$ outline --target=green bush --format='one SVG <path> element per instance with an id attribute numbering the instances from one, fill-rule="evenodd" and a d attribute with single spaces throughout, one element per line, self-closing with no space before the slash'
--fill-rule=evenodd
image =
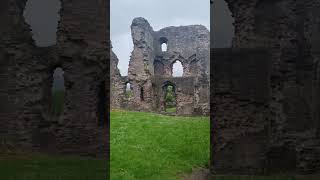
<path id="1" fill-rule="evenodd" d="M 175 93 L 173 89 L 173 86 L 168 86 L 167 89 L 166 96 L 165 98 L 166 104 L 174 104 L 175 102 L 175 96 L 174 92 Z"/>

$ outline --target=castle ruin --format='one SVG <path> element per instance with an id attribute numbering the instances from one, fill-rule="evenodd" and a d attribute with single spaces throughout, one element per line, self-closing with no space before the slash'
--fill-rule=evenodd
<path id="1" fill-rule="evenodd" d="M 176 97 L 176 115 L 208 115 L 210 110 L 209 105 L 209 84 L 210 38 L 209 32 L 203 25 L 196 25 L 164 28 L 156 32 L 144 18 L 135 18 L 132 23 L 131 28 L 132 36 L 134 47 L 129 64 L 128 76 L 121 76 L 117 67 L 118 60 L 114 53 L 112 53 L 111 60 L 111 106 L 117 108 L 122 108 L 141 111 L 158 112 L 160 113 L 165 111 L 165 96 L 167 86 L 172 86 Z M 172 77 L 172 71 L 173 65 L 176 61 L 180 61 L 183 67 L 183 73 L 182 77 Z M 130 83 L 133 93 L 133 97 L 126 97 L 126 83 Z M 164 50 L 160 46 L 165 43 L 168 49 Z"/>

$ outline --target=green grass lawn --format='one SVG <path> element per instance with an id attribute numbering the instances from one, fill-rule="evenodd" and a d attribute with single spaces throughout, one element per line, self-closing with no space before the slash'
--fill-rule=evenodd
<path id="1" fill-rule="evenodd" d="M 167 116 L 149 113 L 121 111 L 111 111 L 111 157 L 110 161 L 111 169 L 111 180 L 176 180 L 180 178 L 182 174 L 186 174 L 191 173 L 192 168 L 207 167 L 209 159 L 209 118 L 205 117 L 185 117 Z M 107 163 L 105 160 L 80 157 L 60 156 L 39 154 L 23 155 L 15 155 L 5 156 L 0 154 L 0 180 L 98 180 L 107 179 Z M 251 176 L 215 176 L 213 180 L 320 180 L 319 176 L 296 177 L 286 176 L 263 177 Z"/>
<path id="2" fill-rule="evenodd" d="M 137 112 L 116 111 L 111 113 L 111 180 L 165 180 L 178 179 L 179 174 L 191 172 L 193 167 L 203 167 L 208 165 L 209 155 L 209 118 L 189 118 L 166 116 L 156 114 Z M 94 180 L 107 179 L 107 164 L 105 160 L 101 160 L 79 157 L 59 156 L 39 154 L 25 155 L 21 154 L 8 156 L 0 155 L 0 180 Z"/>
<path id="3" fill-rule="evenodd" d="M 100 160 L 88 158 L 78 157 L 68 157 L 38 154 L 33 154 L 31 155 L 25 155 L 3 156 L 0 155 L 0 180 L 76 180 L 107 179 L 108 176 L 106 172 L 107 170 L 107 164 L 105 160 Z"/>
<path id="4" fill-rule="evenodd" d="M 184 173 L 190 173 L 192 168 L 208 166 L 209 158 L 209 118 L 205 117 L 185 117 L 167 116 L 156 114 L 140 112 L 114 111 L 111 114 L 111 165 L 111 179 L 124 180 L 176 180 Z"/>
<path id="5" fill-rule="evenodd" d="M 294 176 L 281 175 L 277 176 L 216 176 L 211 179 L 213 180 L 319 180 L 320 178 L 319 176 Z"/>
<path id="6" fill-rule="evenodd" d="M 171 113 L 176 113 L 176 107 L 172 107 L 170 108 L 166 108 L 166 112 Z"/>

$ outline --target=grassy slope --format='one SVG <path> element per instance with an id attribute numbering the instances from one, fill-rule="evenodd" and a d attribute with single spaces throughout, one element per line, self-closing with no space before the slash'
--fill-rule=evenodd
<path id="1" fill-rule="evenodd" d="M 203 167 L 207 165 L 209 160 L 209 118 L 199 117 L 195 118 L 175 117 L 166 116 L 155 114 L 139 112 L 132 112 L 118 111 L 111 113 L 111 179 L 136 180 L 167 180 L 176 179 L 180 173 L 191 172 L 193 167 Z"/>

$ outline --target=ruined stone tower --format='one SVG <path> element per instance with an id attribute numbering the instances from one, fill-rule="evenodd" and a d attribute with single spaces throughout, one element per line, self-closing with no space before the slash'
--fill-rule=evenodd
<path id="1" fill-rule="evenodd" d="M 156 32 L 144 18 L 135 18 L 132 23 L 131 28 L 134 47 L 129 64 L 128 77 L 122 77 L 122 92 L 124 92 L 126 82 L 130 83 L 133 91 L 133 97 L 123 99 L 123 107 L 136 110 L 160 112 L 164 111 L 164 105 L 165 87 L 170 84 L 175 88 L 177 108 L 177 115 L 190 115 L 194 114 L 203 115 L 209 114 L 209 46 L 210 48 L 209 39 L 210 39 L 209 32 L 203 25 L 196 25 L 164 28 Z M 172 77 L 172 66 L 176 61 L 180 61 L 183 67 L 183 73 L 182 77 Z M 167 51 L 162 51 L 161 46 L 164 42 L 167 46 Z M 120 99 L 126 97 L 121 95 Z M 117 61 L 115 57 L 113 61 Z M 112 105 L 117 107 L 117 104 Z"/>

